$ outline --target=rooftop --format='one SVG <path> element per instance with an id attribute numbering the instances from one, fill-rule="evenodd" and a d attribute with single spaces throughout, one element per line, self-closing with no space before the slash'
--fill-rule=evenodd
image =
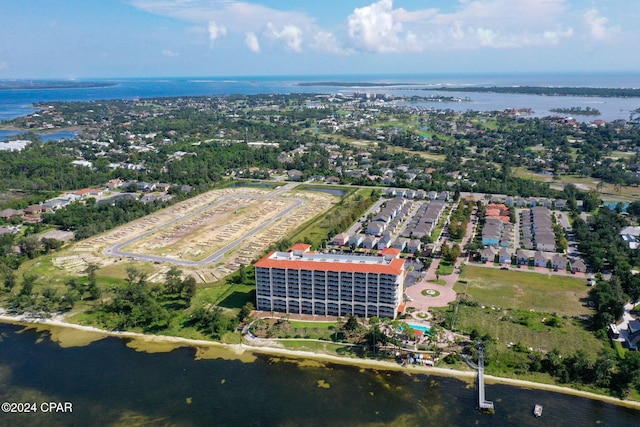
<path id="1" fill-rule="evenodd" d="M 329 271 L 375 273 L 398 275 L 402 273 L 404 264 L 404 260 L 398 257 L 397 251 L 384 253 L 383 256 L 355 255 L 347 255 L 316 253 L 295 251 L 296 252 L 278 252 L 276 251 L 269 254 L 255 264 L 256 267 L 289 269 L 302 270 L 314 270 Z"/>

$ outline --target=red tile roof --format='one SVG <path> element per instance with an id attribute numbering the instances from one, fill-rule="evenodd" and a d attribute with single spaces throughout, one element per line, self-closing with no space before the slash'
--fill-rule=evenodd
<path id="1" fill-rule="evenodd" d="M 300 251 L 307 252 L 311 247 L 311 245 L 302 243 L 297 243 L 292 246 L 289 251 L 294 251 L 298 250 Z"/>
<path id="2" fill-rule="evenodd" d="M 390 248 L 385 248 L 378 252 L 379 254 L 384 255 L 392 255 L 398 257 L 396 256 L 400 255 L 401 251 L 400 249 L 394 248 L 388 247 Z"/>
<path id="3" fill-rule="evenodd" d="M 400 258 L 395 258 L 389 263 L 380 264 L 362 263 L 357 262 L 357 256 L 354 262 L 326 261 L 307 260 L 298 258 L 294 259 L 270 259 L 274 252 L 272 252 L 254 264 L 256 267 L 300 270 L 323 271 L 350 272 L 371 273 L 395 275 L 399 275 L 403 273 L 404 260 Z"/>
<path id="4" fill-rule="evenodd" d="M 98 194 L 102 192 L 102 190 L 96 189 L 87 188 L 79 190 L 78 190 L 73 193 L 74 194 L 78 195 L 93 194 Z"/>

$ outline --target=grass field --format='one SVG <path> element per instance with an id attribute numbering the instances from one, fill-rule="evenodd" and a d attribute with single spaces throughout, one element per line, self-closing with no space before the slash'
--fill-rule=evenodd
<path id="1" fill-rule="evenodd" d="M 351 215 L 351 211 L 357 209 L 360 202 L 356 200 L 356 196 L 361 197 L 364 199 L 370 196 L 372 189 L 359 189 L 351 192 L 342 199 L 341 203 L 334 206 L 329 210 L 318 215 L 305 223 L 300 227 L 296 231 L 289 239 L 293 242 L 309 242 L 313 245 L 320 245 L 321 242 L 331 237 L 330 232 L 347 217 Z M 368 209 L 373 202 L 370 202 L 366 208 Z M 340 190 L 344 187 L 336 187 Z"/>
<path id="2" fill-rule="evenodd" d="M 502 309 L 483 308 L 479 306 L 475 307 L 460 305 L 455 323 L 456 329 L 468 333 L 474 328 L 482 334 L 488 334 L 497 341 L 497 348 L 506 351 L 510 343 L 521 343 L 526 347 L 538 351 L 546 352 L 556 348 L 563 354 L 573 354 L 577 349 L 582 349 L 594 358 L 601 349 L 608 345 L 605 342 L 597 339 L 594 334 L 586 330 L 576 319 L 559 318 L 560 327 L 547 326 L 544 321 L 549 318 L 549 314 L 524 312 Z"/>
<path id="3" fill-rule="evenodd" d="M 545 182 L 551 183 L 553 188 L 563 189 L 565 185 L 570 183 L 576 185 L 582 191 L 597 190 L 598 184 L 600 180 L 596 178 L 573 175 L 561 175 L 559 180 L 554 181 L 552 176 L 548 175 L 534 173 L 524 167 L 513 168 L 514 176 L 521 178 L 530 179 L 534 181 Z M 634 200 L 640 197 L 640 188 L 633 186 L 622 186 L 618 189 L 612 184 L 605 183 L 600 192 L 602 196 L 608 199 L 621 200 Z"/>
<path id="4" fill-rule="evenodd" d="M 484 305 L 489 305 L 505 308 L 514 308 L 522 310 L 531 310 L 562 315 L 572 316 L 589 314 L 591 310 L 585 304 L 588 294 L 588 288 L 585 280 L 574 277 L 558 275 L 525 272 L 521 271 L 503 270 L 467 265 L 460 277 L 465 283 L 458 283 L 454 286 L 454 290 L 459 293 L 467 293 L 472 300 Z"/>

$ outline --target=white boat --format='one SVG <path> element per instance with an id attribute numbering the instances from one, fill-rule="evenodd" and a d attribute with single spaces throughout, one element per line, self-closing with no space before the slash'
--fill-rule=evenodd
<path id="1" fill-rule="evenodd" d="M 540 417 L 542 416 L 543 406 L 538 404 L 536 404 L 534 408 L 533 412 L 536 417 Z"/>

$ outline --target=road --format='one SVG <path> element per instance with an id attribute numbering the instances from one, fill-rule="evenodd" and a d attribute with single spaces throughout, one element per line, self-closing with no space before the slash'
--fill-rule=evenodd
<path id="1" fill-rule="evenodd" d="M 122 251 L 122 248 L 139 240 L 147 237 L 159 231 L 200 213 L 228 199 L 243 198 L 256 198 L 256 196 L 240 195 L 242 194 L 225 196 L 185 216 L 173 219 L 159 227 L 153 229 L 127 240 L 108 247 L 102 251 L 104 255 L 114 257 L 130 257 L 137 260 L 162 263 L 166 262 L 181 266 L 197 267 L 207 265 L 218 261 L 223 258 L 226 253 L 235 248 L 249 238 L 263 230 L 295 209 L 306 204 L 304 200 L 296 198 L 281 198 L 273 195 L 283 193 L 283 189 L 279 189 L 268 195 L 257 197 L 268 200 L 282 200 L 293 201 L 294 204 L 278 214 L 273 218 L 248 232 L 236 240 L 228 244 L 202 260 L 196 261 L 138 253 Z M 288 190 L 292 189 L 298 184 L 291 186 L 286 186 Z"/>

